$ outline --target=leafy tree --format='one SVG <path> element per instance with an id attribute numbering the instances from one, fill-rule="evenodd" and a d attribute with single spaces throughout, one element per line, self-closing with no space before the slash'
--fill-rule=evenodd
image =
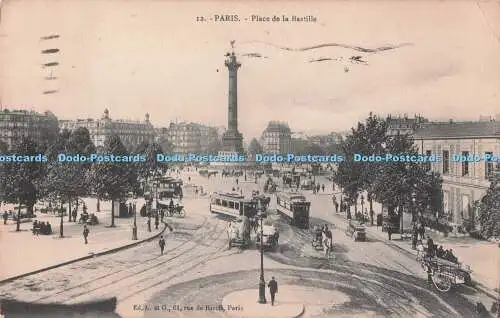
<path id="1" fill-rule="evenodd" d="M 344 193 L 351 199 L 357 198 L 359 194 L 365 191 L 368 193 L 371 220 L 373 223 L 373 199 L 387 206 L 391 214 L 395 213 L 396 207 L 400 216 L 402 216 L 403 207 L 412 207 L 412 212 L 421 209 L 431 209 L 438 212 L 442 204 L 441 180 L 438 174 L 429 173 L 422 164 L 405 162 L 383 162 L 385 163 L 363 161 L 354 163 L 354 154 L 385 156 L 386 153 L 399 154 L 418 155 L 417 150 L 412 140 L 406 135 L 400 135 L 389 137 L 387 133 L 387 122 L 381 118 L 371 113 L 364 123 L 359 123 L 341 143 L 342 152 L 346 160 L 340 163 L 334 177 L 336 182 L 344 188 Z M 416 207 L 409 204 L 414 198 Z"/>
<path id="2" fill-rule="evenodd" d="M 248 152 L 251 157 L 254 158 L 256 154 L 263 153 L 263 148 L 262 146 L 256 138 L 253 138 L 250 143 L 248 147 Z"/>
<path id="3" fill-rule="evenodd" d="M 45 171 L 44 167 L 44 163 L 38 162 L 11 162 L 3 164 L 2 170 L 2 181 L 0 184 L 0 192 L 5 202 L 14 203 L 19 205 L 16 231 L 20 231 L 20 219 L 21 205 L 25 205 L 29 213 L 33 213 L 33 207 L 36 202 L 38 195 L 37 185 L 41 182 Z M 31 156 L 38 156 L 40 152 L 36 143 L 29 139 L 23 139 L 21 142 L 13 147 L 13 153 L 20 157 Z"/>
<path id="4" fill-rule="evenodd" d="M 206 154 L 211 154 L 215 155 L 219 153 L 223 148 L 223 147 L 222 143 L 220 139 L 216 139 L 210 143 L 205 150 Z"/>
<path id="5" fill-rule="evenodd" d="M 98 199 L 106 199 L 111 200 L 112 205 L 111 218 L 111 226 L 114 227 L 114 202 L 123 198 L 130 189 L 134 178 L 134 173 L 128 164 L 121 162 L 97 162 L 92 165 L 91 178 L 95 192 L 97 195 Z M 105 149 L 103 155 L 125 156 L 128 155 L 127 151 L 120 139 L 117 135 L 111 135 L 105 143 Z"/>
<path id="6" fill-rule="evenodd" d="M 169 141 L 166 137 L 162 136 L 157 142 L 160 147 L 164 153 L 171 153 L 174 151 L 174 147 L 173 143 Z"/>
<path id="7" fill-rule="evenodd" d="M 351 130 L 351 132 L 341 144 L 342 151 L 347 161 L 340 163 L 338 171 L 341 175 L 337 177 L 343 186 L 347 188 L 347 192 L 352 196 L 356 196 L 363 191 L 367 191 L 369 197 L 367 197 L 370 207 L 370 214 L 372 224 L 373 222 L 373 198 L 372 187 L 380 171 L 380 163 L 372 162 L 359 162 L 353 163 L 354 158 L 354 154 L 379 155 L 384 153 L 383 145 L 387 142 L 387 128 L 386 121 L 372 113 L 371 112 L 365 122 L 359 122 L 356 128 Z"/>
<path id="8" fill-rule="evenodd" d="M 312 141 L 296 138 L 292 138 L 291 141 L 291 148 L 292 152 L 296 154 L 309 155 L 321 155 L 325 153 L 325 150 L 320 146 L 311 142 Z"/>
<path id="9" fill-rule="evenodd" d="M 500 174 L 497 174 L 493 179 L 487 192 L 485 196 L 481 199 L 479 216 L 480 232 L 481 236 L 487 239 L 492 238 L 496 238 L 500 237 Z"/>
<path id="10" fill-rule="evenodd" d="M 137 168 L 135 171 L 135 176 L 132 174 L 131 179 L 132 184 L 135 184 L 135 190 L 136 194 L 139 189 L 137 188 L 139 184 L 136 182 L 134 182 L 134 178 L 140 177 L 144 180 L 146 180 L 160 168 L 164 168 L 167 166 L 164 164 L 159 164 L 156 159 L 157 154 L 162 154 L 163 150 L 159 144 L 154 142 L 143 142 L 137 146 L 135 154 L 145 155 L 146 161 L 133 165 Z"/>
<path id="11" fill-rule="evenodd" d="M 57 155 L 61 153 L 72 156 L 81 155 L 88 156 L 96 150 L 90 138 L 89 131 L 85 128 L 79 128 L 71 133 L 65 130 L 61 132 L 56 140 L 48 149 L 47 154 L 50 159 L 48 166 L 48 174 L 42 188 L 44 193 L 53 198 L 60 198 L 61 202 L 68 202 L 68 221 L 71 222 L 72 201 L 74 200 L 78 203 L 78 197 L 90 194 L 90 186 L 89 173 L 92 163 L 57 162 Z M 61 215 L 60 235 L 63 236 L 63 224 Z"/>
<path id="12" fill-rule="evenodd" d="M 4 153 L 8 151 L 8 144 L 1 140 L 0 141 L 0 153 Z"/>

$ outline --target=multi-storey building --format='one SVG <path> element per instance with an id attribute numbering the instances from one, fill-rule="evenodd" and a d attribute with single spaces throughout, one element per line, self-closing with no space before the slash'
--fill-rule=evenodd
<path id="1" fill-rule="evenodd" d="M 291 151 L 291 137 L 292 133 L 287 123 L 283 122 L 274 121 L 270 121 L 267 126 L 263 133 L 261 138 L 261 142 L 263 149 L 264 153 L 277 154 L 285 154 Z"/>
<path id="2" fill-rule="evenodd" d="M 327 135 L 317 135 L 309 137 L 308 140 L 312 143 L 317 145 L 323 148 L 326 148 L 334 144 L 336 144 L 340 143 L 342 137 L 339 133 L 335 133 L 333 132 Z"/>
<path id="3" fill-rule="evenodd" d="M 421 154 L 441 156 L 440 162 L 432 163 L 429 167 L 432 171 L 440 173 L 443 178 L 443 190 L 444 214 L 459 228 L 466 224 L 477 226 L 476 218 L 477 214 L 477 204 L 485 194 L 490 184 L 489 180 L 496 169 L 500 169 L 500 161 L 484 161 L 485 156 L 497 156 L 497 160 L 500 153 L 500 121 L 490 121 L 488 122 L 461 122 L 427 123 L 416 129 L 413 135 L 414 140 Z"/>
<path id="4" fill-rule="evenodd" d="M 155 130 L 149 119 L 149 114 L 146 114 L 144 121 L 112 120 L 109 116 L 109 112 L 106 108 L 101 119 L 96 120 L 92 119 L 62 120 L 60 123 L 61 130 L 65 129 L 72 131 L 79 127 L 84 127 L 88 129 L 92 140 L 97 149 L 104 147 L 105 142 L 111 134 L 115 134 L 119 136 L 122 142 L 128 151 L 133 151 L 139 145 L 144 142 L 154 142 Z"/>
<path id="5" fill-rule="evenodd" d="M 4 142 L 10 150 L 14 144 L 21 142 L 23 138 L 28 138 L 39 144 L 46 144 L 51 142 L 56 138 L 59 131 L 57 117 L 50 112 L 46 112 L 43 114 L 33 111 L 19 110 L 11 110 L 5 109 L 0 112 L 0 140 Z"/>
<path id="6" fill-rule="evenodd" d="M 426 121 L 423 117 L 415 115 L 414 118 L 408 118 L 407 115 L 397 117 L 393 117 L 389 115 L 386 120 L 387 124 L 387 134 L 390 136 L 401 134 L 408 134 L 410 135 L 419 127 Z"/>
<path id="7" fill-rule="evenodd" d="M 219 136 L 223 136 L 218 134 L 218 130 L 216 127 L 212 127 L 199 124 L 198 126 L 200 131 L 200 145 L 201 151 L 205 152 L 206 151 L 210 151 L 209 147 L 213 145 L 219 140 Z"/>
<path id="8" fill-rule="evenodd" d="M 160 128 L 156 129 L 157 137 L 157 141 L 166 140 L 170 142 L 173 146 L 172 152 L 182 154 L 210 151 L 211 147 L 217 144 L 220 140 L 221 135 L 218 130 L 218 128 L 195 123 L 190 123 L 183 122 L 179 123 L 171 123 L 169 127 Z"/>
<path id="9" fill-rule="evenodd" d="M 200 130 L 197 124 L 191 123 L 182 122 L 180 123 L 171 123 L 166 132 L 168 140 L 172 143 L 174 148 L 172 152 L 180 154 L 197 153 L 201 151 L 201 135 Z"/>

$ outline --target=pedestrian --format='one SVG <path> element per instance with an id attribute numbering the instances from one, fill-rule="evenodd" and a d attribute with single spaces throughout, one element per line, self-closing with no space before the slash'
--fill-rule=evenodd
<path id="1" fill-rule="evenodd" d="M 424 240 L 425 232 L 425 228 L 423 224 L 421 222 L 419 225 L 419 229 L 420 237 L 422 241 Z"/>
<path id="2" fill-rule="evenodd" d="M 8 224 L 7 223 L 8 218 L 8 214 L 7 211 L 4 211 L 3 215 L 4 225 Z"/>
<path id="3" fill-rule="evenodd" d="M 325 185 L 323 184 L 321 185 L 322 191 L 323 193 L 325 190 Z"/>
<path id="4" fill-rule="evenodd" d="M 412 232 L 412 249 L 415 250 L 416 248 L 417 243 L 418 239 L 418 234 L 416 228 L 414 228 Z"/>
<path id="5" fill-rule="evenodd" d="M 85 244 L 88 244 L 88 240 L 89 230 L 87 226 L 88 225 L 84 225 L 83 235 L 84 237 Z"/>
<path id="6" fill-rule="evenodd" d="M 435 246 L 433 241 L 431 237 L 429 236 L 427 236 L 427 256 L 432 257 L 436 256 L 435 255 Z"/>
<path id="7" fill-rule="evenodd" d="M 276 293 L 278 293 L 278 285 L 277 280 L 276 282 L 274 275 L 270 281 L 269 280 L 268 286 L 270 290 L 271 298 L 271 302 L 272 306 L 274 306 L 275 296 Z"/>
<path id="8" fill-rule="evenodd" d="M 157 212 L 155 215 L 155 229 L 158 230 L 159 222 L 159 217 Z"/>
<path id="9" fill-rule="evenodd" d="M 388 226 L 387 229 L 388 236 L 388 240 L 391 240 L 392 230 L 391 226 Z"/>
<path id="10" fill-rule="evenodd" d="M 164 236 L 160 236 L 159 244 L 161 252 L 161 256 L 162 254 L 163 256 L 164 250 L 166 243 L 163 237 Z"/>
<path id="11" fill-rule="evenodd" d="M 72 215 L 73 219 L 73 222 L 76 222 L 77 214 L 77 209 L 75 209 L 77 208 L 73 209 Z"/>
<path id="12" fill-rule="evenodd" d="M 148 228 L 148 232 L 151 232 L 151 220 L 148 216 L 147 224 Z"/>

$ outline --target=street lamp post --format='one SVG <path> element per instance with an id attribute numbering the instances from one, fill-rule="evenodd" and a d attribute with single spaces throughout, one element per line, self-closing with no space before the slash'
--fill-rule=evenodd
<path id="1" fill-rule="evenodd" d="M 265 289 L 266 287 L 264 277 L 263 256 L 263 221 L 264 215 L 262 212 L 262 207 L 259 199 L 258 204 L 258 213 L 257 215 L 260 221 L 260 270 L 259 291 L 259 296 L 258 303 L 262 304 L 266 304 L 267 303 L 265 295 Z"/>
<path id="2" fill-rule="evenodd" d="M 415 222 L 416 222 L 417 219 L 416 214 L 416 194 L 414 191 L 411 193 L 412 209 L 412 221 Z"/>
<path id="3" fill-rule="evenodd" d="M 134 221 L 132 231 L 132 240 L 138 240 L 137 232 L 136 215 L 136 202 L 135 197 L 133 201 L 133 205 Z"/>

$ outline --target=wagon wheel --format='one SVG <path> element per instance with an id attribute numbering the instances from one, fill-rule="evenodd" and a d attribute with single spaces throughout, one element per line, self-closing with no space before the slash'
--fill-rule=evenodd
<path id="1" fill-rule="evenodd" d="M 447 292 L 451 290 L 453 284 L 452 283 L 452 278 L 448 275 L 439 271 L 434 271 L 432 278 L 434 285 L 438 291 L 443 292 Z"/>
<path id="2" fill-rule="evenodd" d="M 182 208 L 180 209 L 179 209 L 178 213 L 180 217 L 185 217 L 185 210 L 186 209 Z"/>

